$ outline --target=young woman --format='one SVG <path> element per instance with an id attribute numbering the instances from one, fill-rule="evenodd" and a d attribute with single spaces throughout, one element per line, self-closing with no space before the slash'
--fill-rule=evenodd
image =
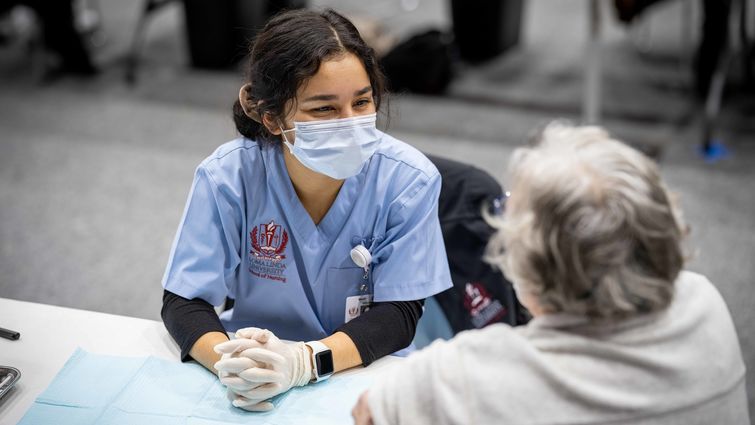
<path id="1" fill-rule="evenodd" d="M 327 378 L 331 373 L 370 362 L 410 345 L 425 298 L 452 286 L 437 214 L 437 202 L 442 181 L 437 170 L 419 151 L 375 129 L 375 119 L 384 95 L 384 81 L 373 53 L 350 22 L 336 12 L 296 10 L 273 17 L 254 41 L 246 70 L 246 81 L 234 106 L 234 120 L 242 137 L 223 145 L 199 165 L 163 279 L 164 295 L 162 316 L 167 328 L 180 347 L 183 361 L 192 358 L 211 370 L 216 367 L 234 395 L 234 406 L 263 411 L 273 406 L 265 400 L 294 386 Z M 234 307 L 217 316 L 212 306 L 223 304 L 227 298 L 234 299 Z M 239 342 L 228 342 L 227 332 L 254 326 L 239 332 Z M 279 339 L 308 342 L 282 344 Z"/>

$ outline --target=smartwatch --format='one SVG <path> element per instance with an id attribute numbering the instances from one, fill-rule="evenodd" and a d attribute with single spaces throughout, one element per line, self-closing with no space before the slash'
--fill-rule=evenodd
<path id="1" fill-rule="evenodd" d="M 312 363 L 315 376 L 314 382 L 319 382 L 328 378 L 334 373 L 334 369 L 333 356 L 331 351 L 324 343 L 317 341 L 312 341 L 304 343 L 312 349 Z"/>

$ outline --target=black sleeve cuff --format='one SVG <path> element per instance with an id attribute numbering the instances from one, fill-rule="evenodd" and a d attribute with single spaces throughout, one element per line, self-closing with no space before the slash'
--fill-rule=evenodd
<path id="1" fill-rule="evenodd" d="M 393 353 L 410 345 L 415 335 L 417 323 L 422 315 L 424 300 L 415 301 L 375 303 L 368 311 L 338 328 L 335 332 L 343 332 L 351 338 L 359 352 L 363 365 L 367 366 L 377 359 Z"/>
<path id="2" fill-rule="evenodd" d="M 190 300 L 165 290 L 163 296 L 161 315 L 166 328 L 179 346 L 181 351 L 181 361 L 185 362 L 193 359 L 188 353 L 199 338 L 209 332 L 217 332 L 226 333 L 212 305 L 199 298 Z"/>

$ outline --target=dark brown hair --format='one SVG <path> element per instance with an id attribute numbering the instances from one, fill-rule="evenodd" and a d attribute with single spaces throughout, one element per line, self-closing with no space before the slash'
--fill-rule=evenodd
<path id="1" fill-rule="evenodd" d="M 287 114 L 286 103 L 295 98 L 298 88 L 316 74 L 322 62 L 347 53 L 352 53 L 362 61 L 371 83 L 376 110 L 378 110 L 385 95 L 384 77 L 381 71 L 373 49 L 364 42 L 355 26 L 346 18 L 329 8 L 322 12 L 301 9 L 282 12 L 270 19 L 253 42 L 245 67 L 245 81 L 251 85 L 249 94 L 252 104 L 257 105 L 256 111 L 261 118 L 267 113 L 278 119 Z M 233 117 L 237 130 L 245 137 L 262 142 L 271 142 L 276 140 L 265 126 L 247 116 L 238 100 L 233 104 Z"/>

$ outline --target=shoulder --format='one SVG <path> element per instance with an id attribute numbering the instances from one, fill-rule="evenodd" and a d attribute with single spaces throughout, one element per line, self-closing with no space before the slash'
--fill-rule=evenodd
<path id="1" fill-rule="evenodd" d="M 675 282 L 675 293 L 671 304 L 668 308 L 668 314 L 669 320 L 673 320 L 676 326 L 684 327 L 690 335 L 696 335 L 711 342 L 715 340 L 716 344 L 707 344 L 702 350 L 721 350 L 725 347 L 737 347 L 728 354 L 739 357 L 738 339 L 732 317 L 724 299 L 715 286 L 703 275 L 687 271 L 682 271 Z"/>
<path id="2" fill-rule="evenodd" d="M 505 422 L 508 417 L 517 417 L 509 411 L 512 406 L 522 406 L 515 399 L 532 399 L 531 395 L 523 396 L 520 392 L 527 373 L 527 367 L 522 360 L 527 341 L 514 333 L 511 327 L 501 324 L 494 324 L 483 329 L 461 332 L 449 341 L 438 340 L 422 350 L 414 353 L 404 361 L 380 377 L 369 392 L 370 406 L 377 415 L 376 423 L 457 423 L 451 417 L 466 418 L 458 422 L 481 423 Z M 500 400 L 507 400 L 503 405 Z"/>
<path id="3" fill-rule="evenodd" d="M 500 323 L 491 325 L 481 329 L 477 329 L 460 332 L 448 341 L 437 341 L 418 353 L 426 358 L 423 360 L 446 362 L 453 361 L 462 367 L 488 367 L 499 370 L 507 368 L 507 365 L 516 365 L 521 366 L 521 359 L 532 355 L 535 350 L 533 346 L 524 336 L 519 334 L 510 325 Z"/>
<path id="4" fill-rule="evenodd" d="M 708 316 L 712 315 L 721 317 L 730 318 L 730 314 L 723 298 L 715 286 L 711 283 L 709 279 L 703 275 L 689 271 L 683 270 L 679 274 L 675 282 L 675 291 L 670 310 L 675 315 L 685 314 L 695 317 L 701 314 Z"/>
<path id="5" fill-rule="evenodd" d="M 490 325 L 485 328 L 465 331 L 460 333 L 452 340 L 457 349 L 482 362 L 500 365 L 503 360 L 516 362 L 524 357 L 533 355 L 536 350 L 533 344 L 523 335 L 509 325 L 500 323 Z"/>
<path id="6" fill-rule="evenodd" d="M 688 296 L 698 294 L 709 296 L 714 295 L 720 297 L 719 292 L 706 276 L 693 272 L 685 270 L 682 270 L 679 274 L 675 282 L 675 289 L 678 296 Z"/>
<path id="7" fill-rule="evenodd" d="M 434 198 L 436 204 L 441 186 L 441 177 L 435 165 L 423 154 L 415 148 L 386 134 L 381 133 L 382 138 L 378 149 L 370 161 L 367 177 L 369 184 L 374 187 L 398 205 L 403 206 L 411 202 L 424 202 L 419 200 Z"/>
<path id="8" fill-rule="evenodd" d="M 242 137 L 240 137 L 221 145 L 211 154 L 202 161 L 197 168 L 197 174 L 205 173 L 218 184 L 225 181 L 233 179 L 243 173 L 263 168 L 262 163 L 262 147 L 258 142 Z M 259 166 L 254 166 L 259 163 Z"/>
<path id="9" fill-rule="evenodd" d="M 378 150 L 375 152 L 374 157 L 382 168 L 390 168 L 407 175 L 414 175 L 418 178 L 424 180 L 430 180 L 439 176 L 438 168 L 421 152 L 408 144 L 389 135 L 381 132 L 381 141 Z"/>

